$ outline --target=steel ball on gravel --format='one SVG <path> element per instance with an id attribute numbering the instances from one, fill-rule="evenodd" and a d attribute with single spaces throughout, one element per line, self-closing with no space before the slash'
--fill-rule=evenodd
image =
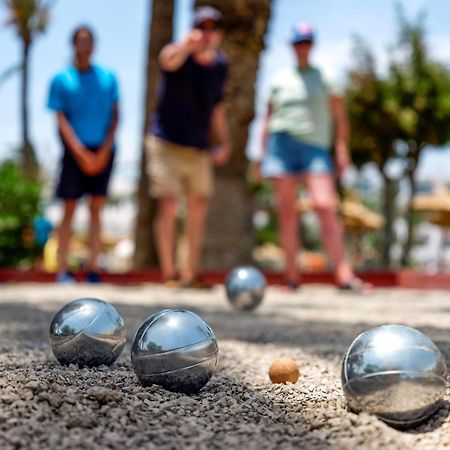
<path id="1" fill-rule="evenodd" d="M 81 367 L 92 367 L 112 364 L 119 356 L 125 343 L 125 328 L 123 319 L 114 307 L 105 301 L 94 298 L 80 298 L 65 305 L 54 317 L 50 327 L 50 343 L 56 359 L 63 365 L 76 364 Z"/>
<path id="2" fill-rule="evenodd" d="M 261 271 L 252 266 L 241 266 L 232 270 L 225 281 L 225 286 L 227 298 L 234 309 L 244 311 L 249 311 L 255 309 L 262 301 L 267 283 L 265 278 Z"/>
<path id="3" fill-rule="evenodd" d="M 145 321 L 137 332 L 132 345 L 131 358 L 135 372 L 143 386 L 157 384 L 170 391 L 189 393 L 195 393 L 208 383 L 214 372 L 218 361 L 218 346 L 213 331 L 199 316 L 189 311 L 181 309 L 167 309 L 154 314 Z"/>
<path id="4" fill-rule="evenodd" d="M 425 421 L 438 409 L 445 394 L 447 370 L 443 355 L 430 339 L 416 329 L 400 325 L 385 325 L 365 331 L 355 339 L 349 348 L 343 360 L 342 369 L 342 386 L 350 408 L 355 412 L 363 411 L 377 415 L 380 419 L 397 428 L 407 428 L 415 426 Z"/>

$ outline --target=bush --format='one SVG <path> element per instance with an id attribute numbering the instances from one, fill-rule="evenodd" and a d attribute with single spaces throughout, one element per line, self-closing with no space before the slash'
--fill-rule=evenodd
<path id="1" fill-rule="evenodd" d="M 7 161 L 0 166 L 0 267 L 11 267 L 15 266 L 30 267 L 39 250 L 33 236 L 33 220 L 40 213 L 39 208 L 41 188 L 41 184 L 34 180 L 24 177 L 20 168 L 17 164 L 11 161 Z"/>

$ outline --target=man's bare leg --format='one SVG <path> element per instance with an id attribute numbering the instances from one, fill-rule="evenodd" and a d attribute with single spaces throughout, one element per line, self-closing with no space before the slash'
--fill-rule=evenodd
<path id="1" fill-rule="evenodd" d="M 200 263 L 200 257 L 203 244 L 206 217 L 208 206 L 208 197 L 192 194 L 188 196 L 187 203 L 187 210 L 186 225 L 188 249 L 187 266 L 183 268 L 181 276 L 183 282 L 189 283 L 196 279 L 198 275 Z"/>
<path id="2" fill-rule="evenodd" d="M 156 239 L 156 243 L 163 280 L 173 280 L 176 274 L 175 259 L 175 230 L 177 210 L 177 197 L 167 197 L 158 199 L 158 207 L 154 223 L 154 231 Z"/>

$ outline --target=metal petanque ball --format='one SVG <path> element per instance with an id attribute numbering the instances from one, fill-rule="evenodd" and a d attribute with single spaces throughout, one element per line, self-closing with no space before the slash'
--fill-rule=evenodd
<path id="1" fill-rule="evenodd" d="M 95 298 L 80 298 L 65 305 L 54 317 L 50 327 L 50 342 L 54 355 L 61 364 L 67 365 L 72 363 L 80 366 L 95 367 L 103 364 L 110 365 L 117 359 L 123 348 L 125 341 L 125 330 L 124 321 L 115 308 L 106 302 Z"/>
<path id="2" fill-rule="evenodd" d="M 255 309 L 262 301 L 266 285 L 266 280 L 263 274 L 257 268 L 250 266 L 241 266 L 232 270 L 225 281 L 226 294 L 229 301 L 233 308 L 237 310 L 248 311 Z"/>
<path id="3" fill-rule="evenodd" d="M 199 391 L 209 381 L 213 374 L 218 361 L 218 346 L 212 330 L 200 317 L 189 311 L 181 309 L 167 309 L 154 314 L 145 321 L 137 332 L 132 345 L 131 358 L 135 372 L 141 383 L 145 386 L 156 384 L 168 390 L 177 392 L 192 393 Z"/>
<path id="4" fill-rule="evenodd" d="M 342 384 L 350 409 L 357 413 L 363 411 L 377 415 L 380 419 L 397 428 L 407 428 L 415 426 L 426 420 L 438 409 L 445 394 L 447 370 L 443 355 L 430 339 L 416 329 L 400 325 L 385 325 L 368 330 L 357 337 L 350 346 L 343 360 L 342 369 Z"/>

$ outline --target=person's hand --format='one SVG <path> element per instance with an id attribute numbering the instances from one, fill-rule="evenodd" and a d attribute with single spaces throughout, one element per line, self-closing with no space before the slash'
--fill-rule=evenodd
<path id="1" fill-rule="evenodd" d="M 101 146 L 95 155 L 96 157 L 95 165 L 95 169 L 94 169 L 96 173 L 97 174 L 105 170 L 110 160 L 111 156 L 111 151 L 110 147 Z"/>
<path id="2" fill-rule="evenodd" d="M 79 166 L 82 172 L 88 175 L 94 175 L 96 172 L 96 155 L 86 148 L 84 147 L 80 147 L 74 153 L 75 159 Z"/>
<path id="3" fill-rule="evenodd" d="M 76 155 L 76 159 L 79 166 L 83 173 L 89 176 L 93 176 L 98 174 L 102 172 L 106 167 L 109 161 L 111 153 L 109 149 L 101 147 L 96 154 L 85 148 L 79 149 L 78 150 Z"/>
<path id="4" fill-rule="evenodd" d="M 347 145 L 346 143 L 337 143 L 335 150 L 336 151 L 335 156 L 335 161 L 337 174 L 340 179 L 344 175 L 345 171 L 350 165 L 351 161 Z"/>
<path id="5" fill-rule="evenodd" d="M 249 170 L 248 175 L 251 182 L 258 183 L 262 182 L 263 178 L 261 172 L 261 165 L 260 161 L 251 161 L 250 165 L 249 166 Z"/>
<path id="6" fill-rule="evenodd" d="M 201 50 L 203 45 L 203 35 L 201 31 L 197 29 L 192 29 L 186 36 L 182 42 L 184 47 L 189 53 L 193 53 Z"/>
<path id="7" fill-rule="evenodd" d="M 212 161 L 215 166 L 222 166 L 228 163 L 231 153 L 231 147 L 228 145 L 222 145 L 218 147 L 212 152 L 211 157 Z"/>

